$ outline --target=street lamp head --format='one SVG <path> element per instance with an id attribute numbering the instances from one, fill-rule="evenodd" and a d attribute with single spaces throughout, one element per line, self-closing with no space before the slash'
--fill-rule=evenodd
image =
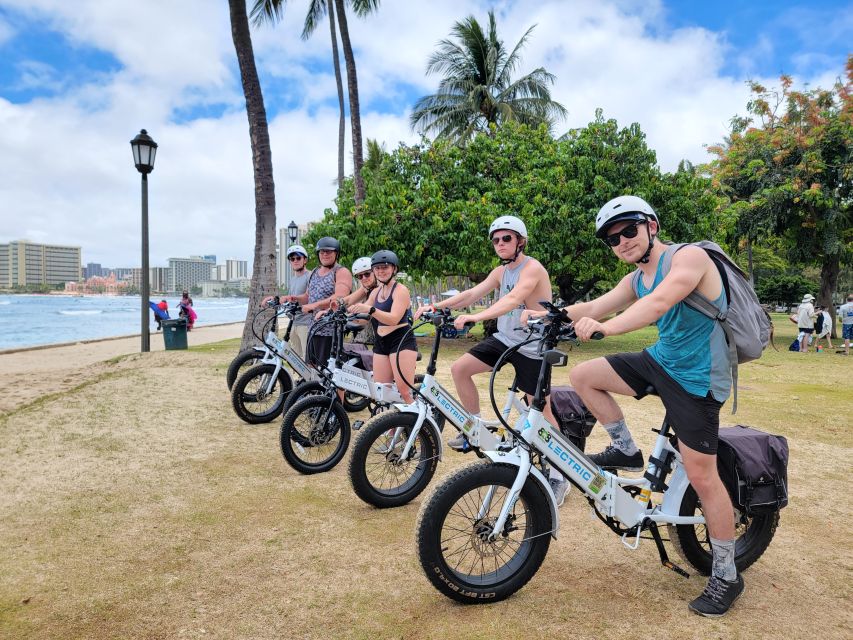
<path id="1" fill-rule="evenodd" d="M 158 146 L 156 142 L 148 135 L 146 130 L 142 129 L 138 135 L 130 142 L 132 148 L 135 166 L 140 173 L 147 174 L 153 171 L 156 152 Z"/>
<path id="2" fill-rule="evenodd" d="M 287 228 L 288 230 L 288 236 L 291 242 L 292 243 L 296 241 L 298 236 L 298 227 L 295 222 L 296 221 L 291 221 Z"/>

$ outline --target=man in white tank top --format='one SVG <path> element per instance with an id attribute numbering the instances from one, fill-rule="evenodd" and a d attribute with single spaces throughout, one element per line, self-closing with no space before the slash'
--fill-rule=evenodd
<path id="1" fill-rule="evenodd" d="M 548 273 L 539 261 L 523 254 L 529 240 L 525 224 L 516 216 L 499 216 L 489 227 L 489 237 L 501 262 L 484 280 L 475 286 L 438 303 L 419 307 L 415 314 L 416 319 L 425 311 L 431 308 L 457 309 L 469 306 L 494 291 L 498 290 L 498 299 L 493 305 L 475 314 L 462 314 L 455 319 L 455 327 L 460 330 L 468 323 L 498 318 L 498 333 L 481 341 L 451 366 L 451 372 L 459 398 L 465 409 L 478 417 L 480 410 L 479 393 L 473 380 L 474 375 L 490 372 L 503 352 L 526 339 L 527 333 L 514 330 L 521 327 L 521 314 L 526 309 L 542 310 L 540 300 L 552 301 L 552 290 Z M 528 394 L 528 401 L 534 394 L 542 359 L 537 357 L 535 345 L 527 345 L 509 359 L 516 372 L 518 388 Z M 551 484 L 560 505 L 569 485 L 558 472 L 552 470 Z M 467 447 L 462 433 L 447 443 L 452 448 L 464 451 Z M 547 398 L 543 414 L 552 425 L 558 426 Z"/>

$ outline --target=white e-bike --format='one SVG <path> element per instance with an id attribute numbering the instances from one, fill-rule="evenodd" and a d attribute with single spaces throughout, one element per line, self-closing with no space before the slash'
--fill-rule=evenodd
<path id="1" fill-rule="evenodd" d="M 505 425 L 516 436 L 513 450 L 484 451 L 489 462 L 466 466 L 443 482 L 423 505 L 417 526 L 417 546 L 420 563 L 430 582 L 446 596 L 463 603 L 495 602 L 507 598 L 525 585 L 537 571 L 559 529 L 559 511 L 547 478 L 547 467 L 555 468 L 577 487 L 590 504 L 595 515 L 616 534 L 627 548 L 636 550 L 645 531 L 654 540 L 663 565 L 686 577 L 687 573 L 669 560 L 658 526 L 668 525 L 669 539 L 683 557 L 701 574 L 710 574 L 712 560 L 709 537 L 701 504 L 689 482 L 668 423 L 663 423 L 643 477 L 621 477 L 600 468 L 541 415 L 550 385 L 551 367 L 567 365 L 567 355 L 555 349 L 560 340 L 576 340 L 570 319 L 558 308 L 545 303 L 548 313 L 538 324 L 543 361 L 533 402 L 520 432 Z M 770 543 L 778 525 L 779 511 L 750 517 L 735 510 L 735 563 L 740 572 L 759 559 Z"/>

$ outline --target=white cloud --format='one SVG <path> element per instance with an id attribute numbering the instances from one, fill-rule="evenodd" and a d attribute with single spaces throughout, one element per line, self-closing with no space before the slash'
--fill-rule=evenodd
<path id="1" fill-rule="evenodd" d="M 165 264 L 167 257 L 208 253 L 251 260 L 254 242 L 254 192 L 248 127 L 225 3 L 206 0 L 150 0 L 144 3 L 91 0 L 0 0 L 15 13 L 16 28 L 30 20 L 56 30 L 71 44 L 107 51 L 121 63 L 112 75 L 95 74 L 82 86 L 66 82 L 55 96 L 16 105 L 0 97 L 0 242 L 21 238 L 82 245 L 84 261 L 128 267 L 139 263 L 139 177 L 132 165 L 128 141 L 144 126 L 160 144 L 156 168 L 150 179 L 151 265 Z M 680 159 L 706 160 L 704 145 L 721 140 L 731 115 L 743 112 L 748 93 L 742 78 L 725 77 L 721 71 L 730 46 L 724 35 L 697 28 L 668 30 L 664 3 L 621 0 L 617 2 L 518 0 L 497 6 L 499 33 L 513 45 L 531 24 L 538 24 L 524 53 L 520 72 L 543 66 L 558 76 L 553 95 L 571 112 L 563 128 L 585 126 L 598 106 L 624 126 L 639 121 L 664 170 L 673 170 Z M 327 21 L 306 42 L 300 41 L 304 6 L 291 2 L 281 25 L 252 30 L 256 58 L 262 78 L 276 84 L 264 86 L 270 124 L 279 226 L 317 219 L 332 202 L 335 190 L 338 118 Z M 392 150 L 398 143 L 418 140 L 407 124 L 412 92 L 432 93 L 439 79 L 424 77 L 425 63 L 440 39 L 448 37 L 453 23 L 473 13 L 483 23 L 492 4 L 483 0 L 435 0 L 425 5 L 387 0 L 376 15 L 363 20 L 350 16 L 349 26 L 357 58 L 365 138 L 376 138 Z M 52 68 L 28 61 L 20 82 L 60 83 Z M 200 106 L 218 106 L 223 115 L 184 122 L 175 117 Z M 809 79 L 813 85 L 829 86 L 840 69 Z M 0 20 L 0 45 L 15 32 Z M 351 143 L 347 134 L 346 167 L 351 172 Z M 389 112 L 388 105 L 406 105 Z"/>

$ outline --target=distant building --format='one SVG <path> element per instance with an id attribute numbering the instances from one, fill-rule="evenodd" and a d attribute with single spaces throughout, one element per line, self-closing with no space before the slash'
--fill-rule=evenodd
<path id="1" fill-rule="evenodd" d="M 211 279 L 217 281 L 221 281 L 223 282 L 227 280 L 227 265 L 217 265 L 215 268 L 215 277 Z"/>
<path id="2" fill-rule="evenodd" d="M 100 263 L 87 263 L 87 264 L 84 270 L 84 279 L 94 277 L 100 277 L 106 275 L 106 271 Z"/>
<path id="3" fill-rule="evenodd" d="M 214 264 L 217 262 L 216 255 L 206 255 L 202 256 L 203 259 Z"/>
<path id="4" fill-rule="evenodd" d="M 248 261 L 233 259 L 234 258 L 226 260 L 226 280 L 230 281 L 248 277 L 247 262 Z"/>
<path id="5" fill-rule="evenodd" d="M 199 256 L 195 256 L 188 258 L 169 258 L 169 281 L 168 290 L 171 292 L 177 292 L 199 286 L 201 282 L 211 281 L 211 262 Z"/>
<path id="6" fill-rule="evenodd" d="M 81 281 L 81 247 L 39 244 L 22 240 L 0 245 L 0 286 L 9 287 L 33 285 L 56 285 L 71 281 Z"/>
<path id="7" fill-rule="evenodd" d="M 115 268 L 110 270 L 110 273 L 114 275 L 117 281 L 131 281 L 133 276 L 133 268 Z"/>
<path id="8" fill-rule="evenodd" d="M 170 279 L 170 271 L 168 267 L 152 267 L 149 269 L 150 273 L 150 292 L 165 293 L 169 291 Z"/>

